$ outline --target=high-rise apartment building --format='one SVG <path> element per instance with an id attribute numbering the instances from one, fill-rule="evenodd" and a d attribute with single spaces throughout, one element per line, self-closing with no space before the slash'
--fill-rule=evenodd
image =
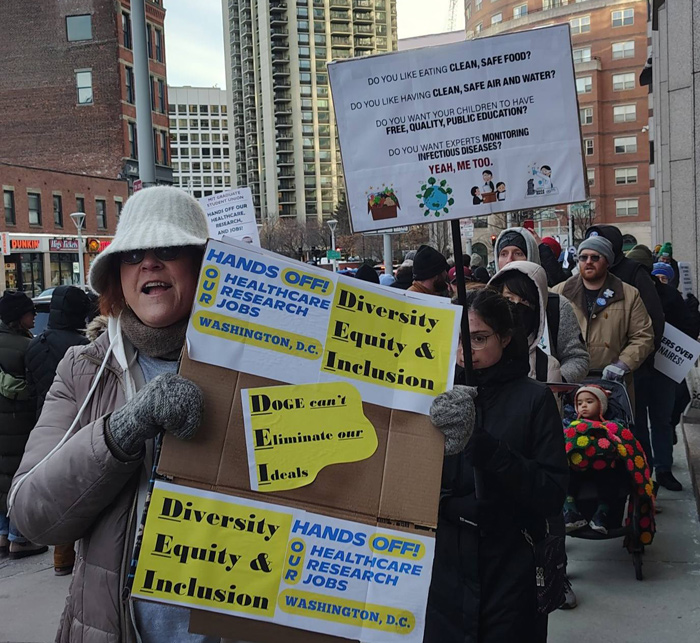
<path id="1" fill-rule="evenodd" d="M 627 236 L 627 245 L 650 242 L 649 97 L 647 88 L 640 86 L 639 75 L 648 57 L 647 0 L 465 0 L 466 37 L 474 38 L 562 23 L 570 24 L 585 158 L 590 189 L 590 206 L 597 222 L 617 225 Z"/>
<path id="2" fill-rule="evenodd" d="M 331 216 L 343 190 L 342 169 L 326 63 L 332 60 L 389 51 L 396 48 L 396 0 L 222 0 L 225 23 L 228 27 L 226 44 L 230 115 L 229 126 L 235 163 L 235 181 L 237 185 L 251 187 L 256 207 L 262 218 L 291 217 L 303 222 L 308 217 Z"/>
<path id="3" fill-rule="evenodd" d="M 14 0 L 0 2 L 0 182 L 3 191 L 4 213 L 0 228 L 11 254 L 0 257 L 0 292 L 9 286 L 35 294 L 45 288 L 79 280 L 77 230 L 69 215 L 77 211 L 86 213 L 83 235 L 89 241 L 85 250 L 85 268 L 114 233 L 121 208 L 128 196 L 130 183 L 139 177 L 132 45 L 133 39 L 129 0 L 75 0 L 37 4 Z M 151 99 L 158 182 L 172 183 L 169 154 L 163 0 L 146 1 L 148 53 L 151 78 Z"/>
<path id="4" fill-rule="evenodd" d="M 218 88 L 186 87 L 168 87 L 170 128 L 170 144 L 174 184 L 198 199 L 232 187 L 229 138 L 227 92 Z"/>

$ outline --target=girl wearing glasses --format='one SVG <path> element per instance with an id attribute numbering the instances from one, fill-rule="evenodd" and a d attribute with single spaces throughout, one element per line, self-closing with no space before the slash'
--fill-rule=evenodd
<path id="1" fill-rule="evenodd" d="M 425 643 L 527 643 L 545 640 L 546 622 L 538 618 L 536 574 L 532 543 L 544 537 L 547 517 L 560 512 L 566 493 L 568 473 L 561 422 L 554 396 L 546 386 L 528 377 L 530 366 L 526 339 L 519 333 L 511 304 L 500 294 L 489 288 L 466 293 L 475 390 L 459 386 L 437 398 L 430 413 L 433 423 L 448 435 L 455 430 L 464 432 L 470 405 L 465 403 L 465 393 L 474 399 L 475 410 L 474 433 L 466 448 L 445 457 L 435 558 L 427 612 Z M 475 494 L 475 469 L 480 481 L 479 494 Z"/>
<path id="2" fill-rule="evenodd" d="M 57 639 L 63 642 L 136 641 L 138 633 L 142 642 L 168 641 L 207 643 L 220 640 L 188 633 L 189 611 L 179 607 L 132 601 L 124 590 L 138 523 L 143 509 L 154 459 L 163 430 L 181 439 L 191 439 L 198 427 L 203 408 L 201 390 L 176 373 L 197 284 L 198 274 L 208 233 L 205 214 L 196 200 L 177 188 L 158 186 L 138 191 L 125 205 L 114 240 L 92 263 L 90 285 L 100 296 L 101 313 L 108 317 L 107 330 L 90 345 L 70 348 L 59 367 L 13 483 L 14 504 L 10 513 L 24 534 L 44 544 L 57 544 L 79 541 L 73 579 Z"/>

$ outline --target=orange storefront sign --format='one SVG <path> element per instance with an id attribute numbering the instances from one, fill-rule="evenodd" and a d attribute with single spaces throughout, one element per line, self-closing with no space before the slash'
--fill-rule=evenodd
<path id="1" fill-rule="evenodd" d="M 36 240 L 32 239 L 31 240 L 19 239 L 10 239 L 10 250 L 37 250 L 40 245 L 40 240 Z"/>

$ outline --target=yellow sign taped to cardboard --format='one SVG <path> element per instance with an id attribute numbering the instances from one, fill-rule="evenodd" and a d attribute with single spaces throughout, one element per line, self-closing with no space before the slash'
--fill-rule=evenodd
<path id="1" fill-rule="evenodd" d="M 347 382 L 327 382 L 316 384 L 295 385 L 245 389 L 241 392 L 249 463 L 251 490 L 269 492 L 301 487 L 312 483 L 321 469 L 332 464 L 359 461 L 370 457 L 376 450 L 378 442 L 375 429 L 363 412 L 360 392 Z"/>
<path id="2" fill-rule="evenodd" d="M 135 598 L 185 606 L 374 643 L 421 643 L 434 548 L 434 539 L 335 518 L 300 510 L 156 481 L 150 503 L 132 593 Z"/>

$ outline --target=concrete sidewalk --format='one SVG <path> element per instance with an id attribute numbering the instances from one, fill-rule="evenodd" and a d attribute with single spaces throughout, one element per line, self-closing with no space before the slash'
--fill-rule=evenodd
<path id="1" fill-rule="evenodd" d="M 700 641 L 700 526 L 694 494 L 689 475 L 685 446 L 681 438 L 674 452 L 674 473 L 684 486 L 683 492 L 669 492 L 662 488 L 658 496 L 657 534 L 653 543 L 644 553 L 643 581 L 636 581 L 631 555 L 622 548 L 622 539 L 603 541 L 590 541 L 567 538 L 570 577 L 580 605 L 571 611 L 557 611 L 549 616 L 549 643 L 657 643 L 664 641 L 690 643 Z M 700 434 L 700 425 L 686 425 L 686 431 Z"/>

